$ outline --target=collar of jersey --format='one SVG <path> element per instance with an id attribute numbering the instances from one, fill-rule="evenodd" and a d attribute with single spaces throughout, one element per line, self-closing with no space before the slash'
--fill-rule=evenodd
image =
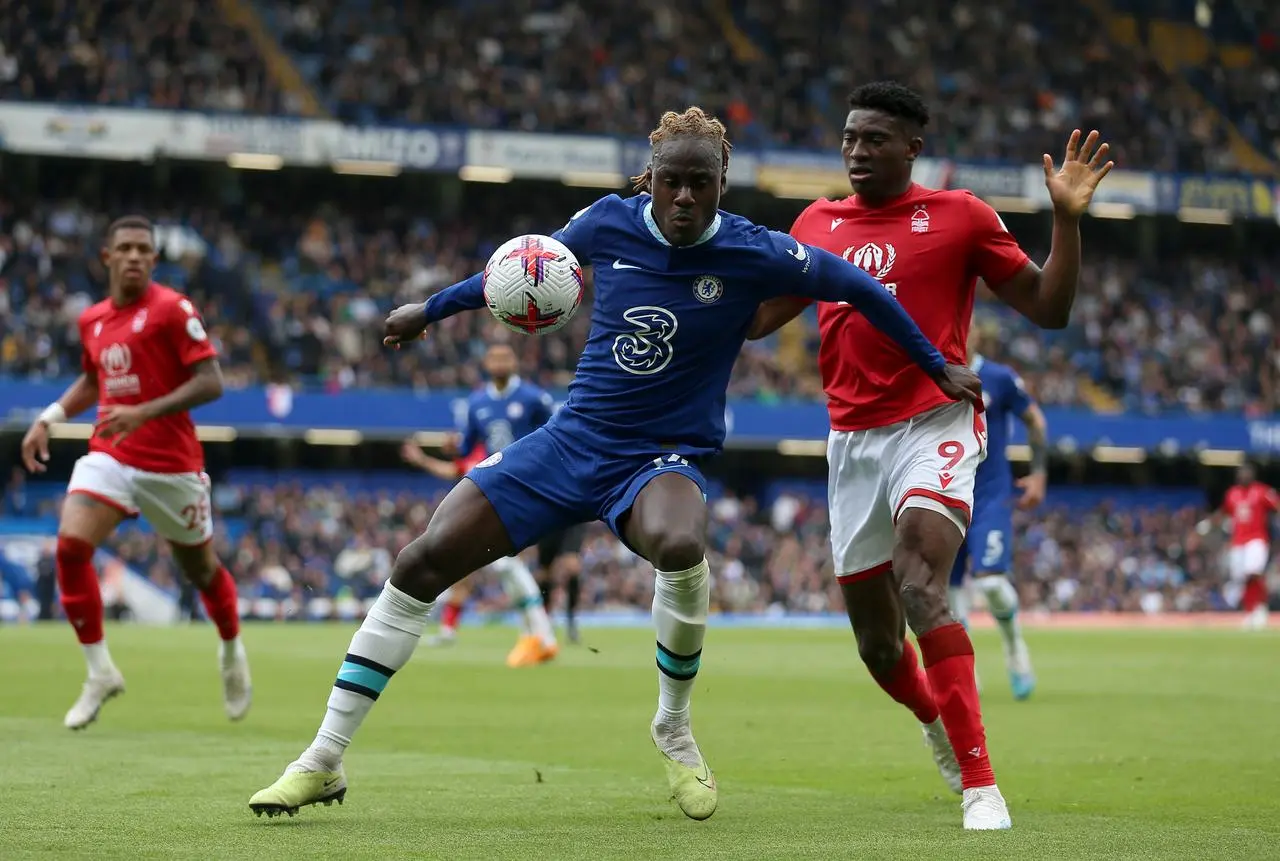
<path id="1" fill-rule="evenodd" d="M 976 373 L 979 373 L 985 361 L 984 357 L 976 353 L 969 365 L 970 369 Z"/>
<path id="2" fill-rule="evenodd" d="M 650 201 L 643 207 L 643 217 L 646 225 L 651 234 L 660 242 L 665 245 L 670 246 L 671 244 L 662 234 L 652 214 L 652 202 Z M 721 215 L 717 213 L 714 219 L 701 236 L 689 246 L 681 247 L 693 247 L 704 243 L 712 238 L 717 232 L 721 224 Z"/>
<path id="3" fill-rule="evenodd" d="M 487 389 L 489 396 L 495 400 L 505 399 L 509 397 L 516 391 L 522 381 L 518 375 L 513 375 L 509 380 L 505 391 L 500 391 L 495 384 L 491 381 L 487 384 Z"/>

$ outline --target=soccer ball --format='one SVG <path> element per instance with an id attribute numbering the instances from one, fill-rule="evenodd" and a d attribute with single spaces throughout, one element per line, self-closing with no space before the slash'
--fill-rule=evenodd
<path id="1" fill-rule="evenodd" d="M 566 246 L 551 237 L 536 234 L 516 237 L 505 243 L 492 254 L 484 270 L 484 297 L 489 310 L 500 323 L 515 331 L 537 335 L 545 335 L 559 330 L 571 320 L 580 305 L 584 292 L 584 279 L 580 263 Z"/>

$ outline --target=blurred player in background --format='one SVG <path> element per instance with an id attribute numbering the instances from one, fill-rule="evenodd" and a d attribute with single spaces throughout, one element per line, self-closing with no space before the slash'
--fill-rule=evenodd
<path id="1" fill-rule="evenodd" d="M 971 327 L 968 339 L 970 365 L 982 381 L 988 439 L 988 455 L 977 469 L 971 524 L 956 559 L 951 578 L 950 605 L 955 618 L 967 627 L 971 600 L 964 580 L 972 560 L 972 587 L 981 591 L 1000 630 L 1010 682 L 1015 699 L 1026 700 L 1034 690 L 1035 679 L 1018 618 L 1019 596 L 1010 578 L 1013 530 L 1011 496 L 1015 485 L 1023 491 L 1016 504 L 1022 510 L 1032 510 L 1044 500 L 1047 483 L 1047 423 L 1043 412 L 1027 392 L 1022 379 L 1011 367 L 986 359 L 977 349 L 981 334 L 976 325 Z M 1007 455 L 1007 444 L 1015 417 L 1025 425 L 1030 456 L 1030 473 L 1015 482 Z"/>
<path id="2" fill-rule="evenodd" d="M 125 691 L 124 679 L 108 652 L 103 631 L 103 603 L 93 559 L 97 547 L 126 519 L 142 515 L 170 547 L 183 574 L 200 590 L 202 601 L 222 640 L 219 661 L 226 714 L 234 721 L 245 716 L 252 700 L 248 661 L 239 634 L 238 600 L 234 580 L 213 553 L 210 482 L 203 470 L 203 452 L 188 410 L 220 398 L 224 386 L 215 350 L 192 303 L 177 292 L 150 280 L 157 256 L 152 225 L 147 219 L 130 215 L 109 226 L 102 255 L 109 275 L 108 298 L 86 309 L 79 320 L 83 372 L 58 401 L 48 406 L 30 427 L 22 442 L 23 463 L 33 472 L 46 471 L 49 428 L 98 404 L 98 413 L 88 453 L 76 462 L 61 512 L 56 545 L 56 572 L 63 608 L 82 645 L 88 666 L 88 680 L 64 720 L 66 727 L 79 730 L 95 720 L 104 702 Z"/>
<path id="3" fill-rule="evenodd" d="M 947 587 L 957 553 L 970 524 L 977 468 L 986 454 L 987 434 L 979 408 L 949 400 L 854 308 L 836 302 L 819 305 L 820 367 L 831 415 L 829 493 L 834 561 L 861 657 L 878 684 L 919 718 L 939 769 L 953 790 L 961 791 L 964 828 L 983 830 L 1011 828 L 1011 819 L 990 763 L 976 686 L 972 645 L 964 626 L 950 616 Z M 851 95 L 841 151 L 854 195 L 839 201 L 818 200 L 797 217 L 791 235 L 842 256 L 872 275 L 902 305 L 951 362 L 964 362 L 976 281 L 980 276 L 998 297 L 1043 328 L 1062 328 L 1069 320 L 1080 270 L 1080 221 L 1099 182 L 1112 167 L 1095 131 L 1081 144 L 1078 130 L 1070 136 L 1062 169 L 1054 172 L 1051 156 L 1043 156 L 1045 180 L 1054 209 L 1053 247 L 1043 269 L 1030 262 L 992 208 L 967 191 L 937 191 L 912 183 L 912 167 L 922 148 L 929 111 L 919 94 L 894 82 L 862 85 Z M 809 301 L 782 297 L 762 306 L 749 336 L 762 338 L 798 315 Z M 909 624 L 923 651 L 924 671 L 904 633 Z"/>
<path id="4" fill-rule="evenodd" d="M 515 352 L 508 344 L 494 344 L 486 351 L 483 366 L 491 381 L 469 397 L 465 423 L 458 449 L 462 456 L 453 462 L 428 456 L 413 441 L 405 441 L 401 454 L 407 462 L 441 479 L 453 481 L 462 478 L 477 464 L 543 425 L 551 416 L 554 402 L 549 394 L 518 376 Z M 497 559 L 491 566 L 501 577 L 505 591 L 522 616 L 522 635 L 506 659 L 510 667 L 530 666 L 552 660 L 558 653 L 558 646 L 535 579 L 525 563 L 516 555 Z M 433 641 L 436 646 L 455 643 L 457 626 L 468 594 L 459 582 L 436 598 L 442 604 L 441 631 Z"/>
<path id="5" fill-rule="evenodd" d="M 721 123 L 692 108 L 665 114 L 651 136 L 651 164 L 635 181 L 636 197 L 609 195 L 578 212 L 554 237 L 595 273 L 592 324 L 566 403 L 545 425 L 475 466 L 434 511 L 426 532 L 399 553 L 390 579 L 350 644 L 315 740 L 275 782 L 249 799 L 257 814 L 291 814 L 304 805 L 338 802 L 346 795 L 343 754 L 375 701 L 413 653 L 435 598 L 451 585 L 502 556 L 512 555 L 558 529 L 599 519 L 656 569 L 653 606 L 659 691 L 649 735 L 661 756 L 671 795 L 686 816 L 702 821 L 716 812 L 717 782 L 691 732 L 691 695 L 700 667 L 709 603 L 706 485 L 699 463 L 724 447 L 726 394 L 730 375 L 759 302 L 778 294 L 852 303 L 917 364 L 946 398 L 979 399 L 979 382 L 965 364 L 950 365 L 895 302 L 868 275 L 834 256 L 717 209 L 726 183 L 730 148 Z M 433 295 L 426 304 L 397 308 L 386 321 L 385 343 L 396 346 L 418 339 L 432 323 L 460 312 L 485 308 L 483 272 Z"/>
<path id="6" fill-rule="evenodd" d="M 1280 508 L 1280 497 L 1273 488 L 1257 480 L 1253 466 L 1246 463 L 1238 468 L 1235 484 L 1228 490 L 1217 518 L 1230 520 L 1229 574 L 1234 583 L 1243 584 L 1240 606 L 1245 615 L 1244 628 L 1258 630 L 1267 627 L 1269 621 L 1268 594 L 1266 575 L 1270 544 L 1270 516 Z"/>
<path id="7" fill-rule="evenodd" d="M 564 586 L 566 622 L 566 635 L 571 643 L 579 642 L 577 612 L 581 599 L 581 583 L 582 563 L 580 552 L 587 527 L 581 523 L 556 532 L 537 543 L 537 557 L 540 587 L 544 603 L 550 613 L 555 588 L 558 583 Z"/>

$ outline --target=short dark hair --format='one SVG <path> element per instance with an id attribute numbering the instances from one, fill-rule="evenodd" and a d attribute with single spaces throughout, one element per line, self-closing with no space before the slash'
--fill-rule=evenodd
<path id="1" fill-rule="evenodd" d="M 140 215 L 126 215 L 115 220 L 109 224 L 104 236 L 105 241 L 109 246 L 117 231 L 123 229 L 140 229 L 148 231 L 154 239 L 154 227 L 148 218 Z"/>
<path id="2" fill-rule="evenodd" d="M 880 81 L 862 85 L 855 89 L 848 98 L 851 109 L 863 109 L 879 111 L 894 117 L 907 120 L 922 128 L 928 124 L 930 116 L 928 108 L 922 96 L 913 89 L 894 81 Z"/>

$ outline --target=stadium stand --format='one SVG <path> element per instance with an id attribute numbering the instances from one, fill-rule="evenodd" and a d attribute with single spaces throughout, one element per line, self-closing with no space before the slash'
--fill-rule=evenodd
<path id="1" fill-rule="evenodd" d="M 297 113 L 300 106 L 282 93 L 244 29 L 225 22 L 217 4 L 123 0 L 76 0 L 72 2 L 0 0 L 0 98 L 8 99 L 266 114 Z"/>
<path id="2" fill-rule="evenodd" d="M 351 124 L 450 124 L 474 129 L 602 133 L 641 140 L 663 108 L 698 102 L 726 118 L 741 153 L 772 145 L 833 151 L 850 83 L 884 75 L 907 79 L 935 105 L 927 154 L 978 163 L 1023 164 L 1061 148 L 1065 124 L 1104 127 L 1122 166 L 1148 171 L 1229 172 L 1271 156 L 1280 156 L 1277 14 L 1268 4 L 1219 4 L 1211 27 L 1197 23 L 1195 3 L 1128 0 L 1071 7 L 1003 0 L 942 6 L 918 0 L 849 5 L 829 27 L 814 28 L 831 6 L 810 0 L 630 4 L 525 0 L 444 4 L 314 0 L 226 4 L 0 0 L 0 100 L 184 110 L 275 117 L 322 113 Z M 415 301 L 481 267 L 492 249 L 511 234 L 552 229 L 596 192 L 520 182 L 494 189 L 473 184 L 447 207 L 437 178 L 400 178 L 392 191 L 355 192 L 324 170 L 292 184 L 230 178 L 226 169 L 116 168 L 22 173 L 9 162 L 0 191 L 0 375 L 25 381 L 64 380 L 80 368 L 75 318 L 103 293 L 96 241 L 112 216 L 135 209 L 155 216 L 164 257 L 157 278 L 191 294 L 202 310 L 232 389 L 275 383 L 328 392 L 389 386 L 416 391 L 464 391 L 481 383 L 478 359 L 487 340 L 506 336 L 482 314 L 453 317 L 414 350 L 382 350 L 377 323 L 397 303 Z M 1262 418 L 1278 411 L 1280 256 L 1235 228 L 1232 241 L 1200 238 L 1193 254 L 1179 228 L 1122 222 L 1089 233 L 1087 262 L 1072 323 L 1063 332 L 1036 332 L 995 302 L 979 302 L 984 353 L 1017 366 L 1043 404 L 1128 414 L 1212 413 Z M 1049 510 L 1019 518 L 1017 561 L 1028 606 L 1057 610 L 1215 610 L 1231 603 L 1221 587 L 1218 541 L 1194 533 L 1207 501 L 1203 490 L 1119 498 L 1114 489 L 1053 487 Z M 442 489 L 405 473 L 353 490 L 353 480 L 298 471 L 284 480 L 225 471 L 217 475 L 221 554 L 253 598 L 368 597 L 385 576 L 391 555 L 422 527 Z M 841 606 L 831 583 L 821 488 L 722 490 L 713 509 L 717 606 L 743 612 L 828 612 Z M 813 361 L 817 323 L 811 311 L 786 332 L 745 348 L 729 394 L 767 404 L 823 397 Z M 585 549 L 591 607 L 610 610 L 647 604 L 652 577 L 623 546 L 597 528 Z M 527 376 L 552 389 L 568 384 L 589 322 L 585 314 L 551 337 L 511 339 Z M 4 491 L 5 516 L 47 528 L 63 487 L 12 474 Z M 178 589 L 162 548 L 147 531 L 128 531 L 111 551 L 166 591 Z M 732 205 L 783 229 L 801 205 L 741 188 Z M 1011 229 L 1043 245 L 1043 216 L 1011 214 Z M 503 602 L 491 583 L 477 594 L 482 607 Z M 1135 236 L 1164 232 L 1165 245 Z"/>
<path id="3" fill-rule="evenodd" d="M 308 473 L 280 474 L 240 470 L 216 487 L 217 547 L 250 602 L 268 598 L 274 611 L 285 600 L 302 609 L 312 598 L 375 598 L 397 550 L 419 533 L 447 487 L 407 472 L 359 476 Z M 1032 515 L 1019 514 L 1016 563 L 1025 607 L 1053 612 L 1115 610 L 1142 612 L 1220 610 L 1228 606 L 1218 570 L 1221 540 L 1195 536 L 1195 524 L 1205 515 L 1203 494 L 1194 490 L 1139 490 L 1115 488 L 1054 488 L 1052 505 Z M 719 488 L 711 508 L 713 602 L 720 612 L 790 614 L 841 612 L 843 605 L 831 574 L 824 490 L 822 483 L 782 481 L 755 497 Z M 652 570 L 596 523 L 582 551 L 587 585 L 583 607 L 594 611 L 615 612 L 648 605 L 652 599 Z M 127 565 L 176 597 L 180 589 L 166 548 L 144 524 L 122 530 L 107 547 Z M 61 500 L 61 486 L 29 482 L 15 472 L 5 489 L 4 514 L 9 517 L 52 518 Z M 496 579 L 482 576 L 474 599 L 481 610 L 504 610 L 507 602 Z"/>
<path id="4" fill-rule="evenodd" d="M 1229 171 L 1239 166 L 1228 141 L 1229 124 L 1198 102 L 1153 51 L 1136 51 L 1111 37 L 1089 8 L 1009 1 L 941 6 L 920 0 L 848 8 L 830 27 L 811 27 L 828 13 L 816 0 L 774 3 L 739 0 L 722 20 L 703 7 L 664 0 L 635 7 L 594 0 L 563 4 L 532 0 L 504 4 L 502 15 L 492 15 L 492 3 L 372 4 L 350 0 L 311 0 L 301 3 L 263 2 L 234 25 L 219 16 L 219 6 L 190 2 L 0 2 L 0 98 L 298 116 L 314 100 L 345 122 L 450 123 L 479 128 L 641 135 L 659 112 L 672 104 L 701 103 L 727 118 L 732 136 L 747 145 L 833 146 L 850 82 L 888 75 L 908 79 L 937 104 L 930 154 L 960 158 L 1025 160 L 1060 146 L 1060 124 L 1069 120 L 1109 128 L 1119 162 L 1158 170 Z M 1261 49 L 1209 70 L 1217 102 L 1251 140 L 1265 147 L 1274 135 L 1275 57 Z M 250 25 L 260 20 L 279 42 L 259 49 Z M 881 33 L 887 20 L 903 22 Z M 310 88 L 300 95 L 293 78 Z"/>
<path id="5" fill-rule="evenodd" d="M 445 224 L 422 216 L 358 222 L 327 207 L 291 222 L 241 220 L 234 227 L 210 213 L 191 213 L 182 220 L 187 229 L 166 235 L 170 250 L 160 278 L 190 292 L 204 311 L 233 385 L 286 381 L 338 390 L 355 386 L 402 385 L 433 389 L 474 386 L 479 380 L 475 359 L 485 339 L 499 334 L 482 314 L 449 319 L 421 349 L 390 355 L 380 345 L 376 322 L 395 304 L 421 298 L 480 269 L 492 248 L 535 220 L 527 217 L 498 230 L 499 216 L 482 210 Z M 1280 260 L 1266 254 L 1240 259 L 1235 254 L 1145 261 L 1116 252 L 1104 257 L 1091 252 L 1072 325 L 1061 333 L 1042 333 L 989 301 L 979 308 L 987 327 L 999 320 L 1004 334 L 985 343 L 987 354 L 1018 366 L 1045 404 L 1068 406 L 1111 405 L 1146 413 L 1166 410 L 1272 412 L 1277 406 L 1276 320 L 1280 318 Z M 27 378 L 63 376 L 78 368 L 75 317 L 100 291 L 101 272 L 92 249 L 108 216 L 65 203 L 18 211 L 0 201 L 0 210 L 8 213 L 1 236 L 0 352 L 6 372 Z M 742 398 L 818 397 L 821 391 L 812 360 L 794 367 L 779 359 L 776 338 L 749 346 L 739 362 L 731 393 Z M 585 315 L 549 339 L 515 339 L 525 366 L 539 369 L 540 383 L 560 387 L 568 382 L 587 329 Z M 816 349 L 816 318 L 810 313 L 800 322 L 809 355 Z M 481 233 L 469 225 L 482 223 L 494 232 Z"/>

